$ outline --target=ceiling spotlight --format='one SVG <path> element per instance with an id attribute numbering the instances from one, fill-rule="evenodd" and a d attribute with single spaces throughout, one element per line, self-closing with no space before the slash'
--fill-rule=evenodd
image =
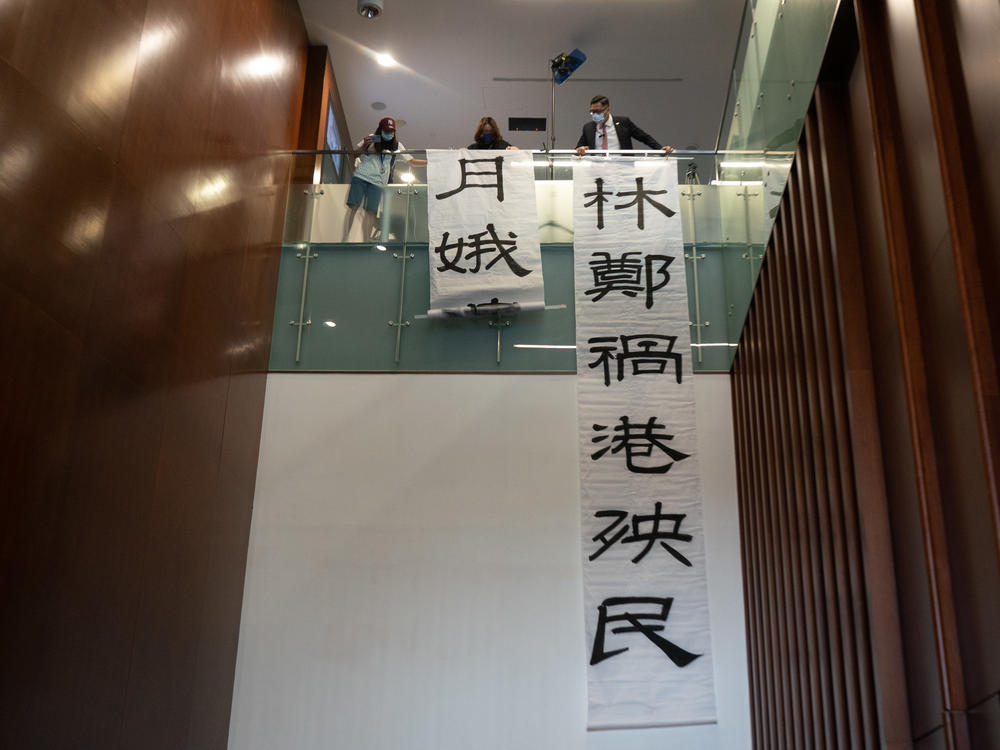
<path id="1" fill-rule="evenodd" d="M 391 55 L 387 53 L 376 53 L 376 62 L 383 67 L 391 67 L 396 65 L 397 63 Z"/>
<path id="2" fill-rule="evenodd" d="M 357 11 L 363 17 L 369 19 L 373 19 L 381 15 L 383 11 L 383 0 L 358 0 Z"/>

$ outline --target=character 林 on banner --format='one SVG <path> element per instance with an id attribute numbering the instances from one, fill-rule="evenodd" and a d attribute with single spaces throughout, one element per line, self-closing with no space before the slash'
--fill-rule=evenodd
<path id="1" fill-rule="evenodd" d="M 344 228 L 343 242 L 347 241 L 358 210 L 363 205 L 364 214 L 362 224 L 365 242 L 376 238 L 375 223 L 381 203 L 385 186 L 389 183 L 397 156 L 415 166 L 426 165 L 426 161 L 413 158 L 405 154 L 405 147 L 397 140 L 396 123 L 392 117 L 381 118 L 376 130 L 356 145 L 363 153 L 357 158 L 346 202 L 350 210 Z"/>
<path id="2" fill-rule="evenodd" d="M 655 149 L 670 153 L 675 148 L 662 145 L 627 117 L 616 117 L 612 115 L 608 98 L 602 95 L 592 97 L 590 108 L 591 121 L 584 125 L 576 150 L 579 155 L 583 155 L 590 149 L 600 149 L 606 151 L 629 150 L 633 149 L 633 138 Z"/>
<path id="3" fill-rule="evenodd" d="M 644 177 L 635 177 L 636 191 L 621 191 L 613 193 L 617 197 L 636 196 L 633 200 L 626 203 L 613 205 L 615 210 L 619 210 L 637 206 L 637 227 L 641 230 L 645 228 L 644 219 L 644 204 L 648 202 L 661 213 L 669 218 L 674 216 L 676 212 L 664 205 L 654 200 L 649 196 L 666 194 L 667 190 L 646 190 L 643 186 Z M 589 202 L 583 205 L 588 208 L 597 205 L 597 229 L 604 229 L 604 204 L 610 201 L 604 196 L 612 194 L 604 190 L 604 180 L 596 177 L 595 181 L 596 191 L 588 193 L 584 193 L 584 197 L 596 196 Z"/>
<path id="4" fill-rule="evenodd" d="M 501 150 L 517 150 L 517 147 L 512 145 L 503 139 L 498 126 L 493 117 L 485 117 L 480 120 L 474 135 L 474 142 L 466 148 L 470 149 Z"/>

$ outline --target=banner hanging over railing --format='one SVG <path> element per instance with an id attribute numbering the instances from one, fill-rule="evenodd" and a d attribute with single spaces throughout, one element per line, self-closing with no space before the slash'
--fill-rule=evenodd
<path id="1" fill-rule="evenodd" d="M 430 313 L 488 303 L 495 300 L 501 303 L 519 303 L 523 310 L 544 306 L 544 294 L 532 155 L 527 151 L 428 150 L 428 227 L 430 246 Z"/>
<path id="2" fill-rule="evenodd" d="M 676 166 L 670 161 L 585 158 L 574 169 L 574 205 L 576 310 L 585 622 L 589 653 L 589 728 L 632 727 L 707 723 L 715 720 L 715 707 L 685 268 Z"/>

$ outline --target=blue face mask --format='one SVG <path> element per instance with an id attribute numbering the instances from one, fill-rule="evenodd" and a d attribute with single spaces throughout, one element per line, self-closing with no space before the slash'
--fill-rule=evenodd
<path id="1" fill-rule="evenodd" d="M 386 133 L 382 132 L 381 135 L 382 140 L 386 142 L 390 142 L 395 138 L 395 133 Z"/>
<path id="2" fill-rule="evenodd" d="M 494 140 L 496 136 L 492 133 L 487 133 L 485 132 L 481 134 L 481 140 L 487 144 L 491 144 Z"/>
<path id="3" fill-rule="evenodd" d="M 604 112 L 591 112 L 591 117 L 595 123 L 600 124 L 604 121 Z"/>

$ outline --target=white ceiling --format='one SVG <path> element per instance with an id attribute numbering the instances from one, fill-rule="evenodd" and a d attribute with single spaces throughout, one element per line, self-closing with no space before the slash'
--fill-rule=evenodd
<path id="1" fill-rule="evenodd" d="M 357 14 L 357 0 L 299 0 L 312 43 L 328 45 L 352 139 L 357 141 L 388 114 L 406 122 L 399 126 L 400 139 L 409 149 L 462 147 L 470 143 L 480 116 L 493 115 L 507 139 L 521 148 L 540 148 L 545 133 L 508 133 L 507 117 L 549 117 L 551 102 L 549 59 L 579 47 L 589 58 L 566 82 L 556 88 L 556 148 L 575 147 L 593 94 L 607 94 L 616 114 L 629 116 L 662 143 L 681 148 L 713 149 L 722 113 L 745 0 L 494 0 L 490 2 L 450 0 L 385 0 L 384 14 L 370 21 Z M 394 68 L 382 68 L 373 57 L 378 52 L 389 52 L 400 64 Z M 506 82 L 495 78 L 532 78 L 541 80 Z M 372 108 L 374 101 L 386 104 L 384 111 Z"/>

